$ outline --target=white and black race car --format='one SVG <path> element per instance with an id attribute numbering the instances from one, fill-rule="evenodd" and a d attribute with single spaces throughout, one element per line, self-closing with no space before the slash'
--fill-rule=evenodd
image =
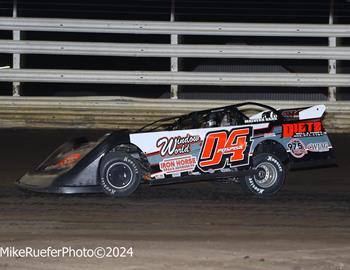
<path id="1" fill-rule="evenodd" d="M 285 180 L 287 170 L 300 168 L 333 165 L 332 146 L 322 124 L 322 119 L 326 109 L 323 104 L 306 108 L 298 108 L 278 110 L 266 105 L 249 102 L 195 112 L 176 117 L 163 119 L 150 124 L 135 132 L 128 130 L 117 130 L 105 135 L 97 141 L 92 142 L 82 138 L 65 143 L 50 155 L 45 161 L 15 182 L 19 187 L 35 191 L 61 193 L 74 193 L 103 192 L 110 196 L 119 197 L 127 196 L 133 193 L 141 183 L 155 185 L 196 181 L 217 181 L 221 180 L 239 182 L 245 192 L 261 197 L 274 194 L 280 190 Z M 261 112 L 249 117 L 242 110 L 248 105 L 259 107 Z"/>

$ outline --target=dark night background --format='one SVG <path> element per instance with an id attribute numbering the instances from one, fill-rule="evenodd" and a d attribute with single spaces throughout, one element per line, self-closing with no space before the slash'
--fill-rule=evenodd
<path id="1" fill-rule="evenodd" d="M 221 22 L 296 23 L 309 23 L 328 24 L 329 18 L 330 0 L 301 0 L 289 1 L 267 0 L 263 1 L 253 0 L 203 0 L 177 0 L 175 6 L 175 21 Z M 170 21 L 171 0 L 134 0 L 126 1 L 90 0 L 86 1 L 76 0 L 48 1 L 42 0 L 18 0 L 18 17 L 103 19 L 124 20 L 151 20 Z M 170 58 L 82 56 L 42 55 L 22 55 L 21 64 L 23 68 L 66 69 L 170 71 Z M 179 71 L 256 72 L 328 73 L 328 60 L 322 60 L 216 59 L 199 59 L 185 58 L 179 60 Z M 323 88 L 259 87 L 180 86 L 180 98 L 239 99 L 278 99 L 327 100 L 327 89 Z M 145 97 L 169 97 L 169 86 L 149 85 L 58 84 L 32 83 L 22 83 L 22 95 L 35 96 L 115 95 Z M 143 43 L 170 43 L 170 35 L 64 33 L 52 32 L 28 32 L 21 32 L 21 39 L 26 40 L 79 41 Z M 306 38 L 203 36 L 179 36 L 179 43 L 186 44 L 236 44 L 259 45 L 305 45 L 328 46 L 328 38 Z M 346 0 L 336 0 L 334 8 L 334 24 L 350 24 L 350 2 Z M 0 16 L 12 16 L 12 0 L 0 0 Z M 349 61 L 337 61 L 337 73 L 350 73 Z M 337 88 L 337 100 L 346 100 L 350 99 L 347 89 Z M 0 95 L 11 95 L 11 83 L 1 83 Z M 11 55 L 0 54 L 0 66 L 11 65 Z M 337 46 L 349 46 L 350 38 L 337 38 Z M 12 33 L 8 31 L 0 31 L 0 39 L 12 39 Z"/>

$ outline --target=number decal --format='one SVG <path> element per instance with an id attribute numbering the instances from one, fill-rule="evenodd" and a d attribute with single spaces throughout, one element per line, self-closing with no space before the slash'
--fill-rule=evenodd
<path id="1" fill-rule="evenodd" d="M 230 131 L 223 130 L 211 132 L 207 134 L 203 144 L 199 159 L 198 166 L 202 171 L 208 171 L 212 169 L 220 169 L 226 166 L 227 162 L 231 167 L 235 166 L 244 165 L 249 163 L 249 155 L 246 153 L 249 152 L 250 146 L 250 140 L 252 133 L 252 127 L 246 127 L 248 128 L 234 129 Z"/>
<path id="2" fill-rule="evenodd" d="M 203 145 L 203 150 L 200 156 L 200 160 L 199 163 L 200 167 L 205 167 L 217 165 L 221 162 L 223 153 L 220 150 L 225 148 L 225 146 L 227 138 L 227 132 L 225 131 L 221 131 L 219 132 L 215 132 L 207 135 L 207 136 Z"/>

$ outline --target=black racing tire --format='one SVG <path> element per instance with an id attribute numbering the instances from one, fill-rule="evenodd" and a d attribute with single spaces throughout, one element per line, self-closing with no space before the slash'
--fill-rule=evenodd
<path id="1" fill-rule="evenodd" d="M 122 152 L 111 152 L 102 158 L 99 169 L 100 177 L 100 184 L 104 193 L 110 196 L 115 197 L 125 197 L 131 195 L 138 187 L 141 181 L 141 169 L 138 161 L 130 155 L 126 153 Z"/>
<path id="2" fill-rule="evenodd" d="M 253 156 L 252 165 L 251 169 L 255 169 L 256 173 L 253 175 L 249 175 L 241 178 L 240 183 L 242 188 L 245 193 L 259 197 L 268 197 L 277 193 L 282 187 L 285 181 L 285 167 L 280 159 L 276 156 L 272 154 L 266 153 L 262 153 Z"/>

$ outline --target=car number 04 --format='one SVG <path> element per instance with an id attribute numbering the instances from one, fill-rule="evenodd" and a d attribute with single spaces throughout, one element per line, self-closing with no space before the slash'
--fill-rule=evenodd
<path id="1" fill-rule="evenodd" d="M 230 133 L 227 131 L 218 131 L 209 133 L 205 139 L 200 157 L 199 165 L 201 168 L 208 167 L 214 167 L 222 163 L 224 155 L 230 155 L 230 164 L 244 159 L 244 153 L 247 147 L 247 138 L 250 132 L 248 128 L 246 129 L 242 129 L 234 130 Z"/>

